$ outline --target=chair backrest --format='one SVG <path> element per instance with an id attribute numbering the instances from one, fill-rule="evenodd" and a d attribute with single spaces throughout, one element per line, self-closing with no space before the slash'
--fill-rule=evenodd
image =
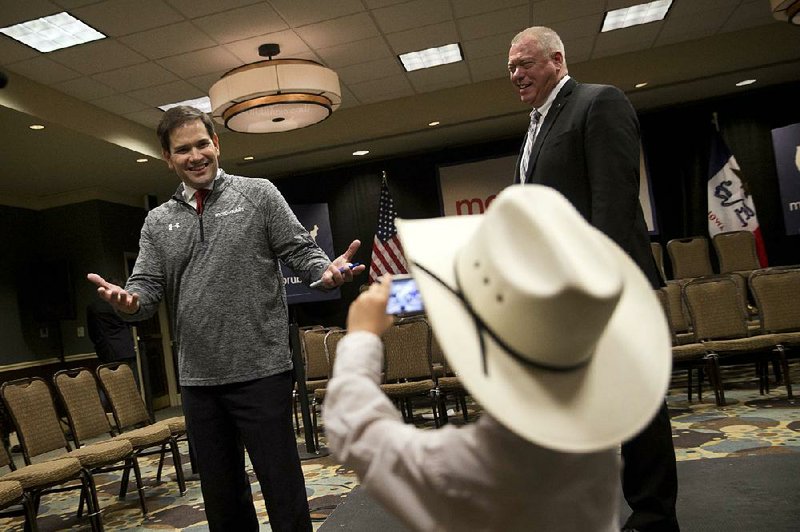
<path id="1" fill-rule="evenodd" d="M 751 290 L 760 314 L 762 332 L 774 333 L 779 332 L 796 331 L 800 332 L 800 269 L 771 269 L 753 271 L 749 279 Z"/>
<path id="2" fill-rule="evenodd" d="M 685 333 L 689 331 L 691 327 L 690 320 L 688 313 L 682 294 L 681 284 L 674 281 L 669 281 L 665 286 L 660 289 L 666 295 L 669 310 L 668 319 L 672 330 L 677 334 Z"/>
<path id="3" fill-rule="evenodd" d="M 303 347 L 306 380 L 308 381 L 325 379 L 329 377 L 329 371 L 328 360 L 325 351 L 325 337 L 328 331 L 323 328 L 304 330 L 301 339 Z"/>
<path id="4" fill-rule="evenodd" d="M 2 442 L 2 445 L 0 445 L 0 467 L 4 467 L 8 466 L 11 471 L 15 470 L 16 466 L 6 446 L 6 442 Z"/>
<path id="5" fill-rule="evenodd" d="M 15 425 L 18 437 L 26 464 L 30 464 L 33 457 L 58 449 L 71 450 L 60 422 L 49 386 L 44 380 L 38 377 L 13 380 L 5 383 L 0 388 L 0 393 Z"/>
<path id="6" fill-rule="evenodd" d="M 96 372 L 97 378 L 111 405 L 115 421 L 119 430 L 123 430 L 129 427 L 150 424 L 152 421 L 137 388 L 134 376 L 130 367 L 125 363 L 116 362 L 98 366 Z"/>
<path id="7" fill-rule="evenodd" d="M 63 370 L 56 373 L 53 378 L 54 387 L 66 411 L 74 443 L 79 446 L 82 441 L 102 435 L 112 434 L 112 430 L 100 397 L 95 377 L 87 367 L 70 370 Z"/>
<path id="8" fill-rule="evenodd" d="M 755 237 L 751 231 L 734 231 L 732 232 L 726 232 L 715 235 L 712 240 L 719 263 L 720 273 L 727 273 L 737 271 L 752 271 L 760 268 L 760 265 L 756 249 Z"/>
<path id="9" fill-rule="evenodd" d="M 699 236 L 692 237 L 670 240 L 667 244 L 667 249 L 671 262 L 673 275 L 673 279 L 683 279 L 700 277 L 714 274 L 710 259 L 708 241 L 705 237 Z"/>
<path id="10" fill-rule="evenodd" d="M 390 327 L 382 336 L 385 354 L 385 369 L 384 382 L 389 383 L 397 382 L 408 379 L 433 378 L 431 358 L 431 330 L 426 320 L 416 320 L 405 322 L 397 323 Z"/>
<path id="11" fill-rule="evenodd" d="M 662 245 L 658 242 L 651 242 L 650 245 L 652 254 L 661 278 L 663 282 L 666 282 L 667 280 L 665 269 L 664 254 Z"/>
<path id="12" fill-rule="evenodd" d="M 744 305 L 739 283 L 729 276 L 715 276 L 695 279 L 683 285 L 683 295 L 690 313 L 696 341 L 731 339 L 748 337 L 749 333 L 747 325 L 747 311 Z"/>
<path id="13" fill-rule="evenodd" d="M 326 357 L 328 361 L 328 365 L 332 372 L 335 360 L 337 344 L 346 334 L 346 329 L 332 329 L 327 332 L 324 339 L 324 346 Z"/>

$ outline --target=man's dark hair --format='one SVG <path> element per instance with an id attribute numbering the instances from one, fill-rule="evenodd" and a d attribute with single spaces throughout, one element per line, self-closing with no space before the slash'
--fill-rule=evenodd
<path id="1" fill-rule="evenodd" d="M 191 106 L 177 106 L 167 110 L 164 114 L 157 128 L 157 135 L 163 150 L 170 153 L 170 134 L 173 130 L 186 123 L 198 119 L 202 121 L 210 137 L 213 139 L 216 133 L 214 123 L 209 115 Z"/>

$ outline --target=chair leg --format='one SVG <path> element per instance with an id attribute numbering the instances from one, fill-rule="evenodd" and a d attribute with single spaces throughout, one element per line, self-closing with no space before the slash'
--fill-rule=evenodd
<path id="1" fill-rule="evenodd" d="M 99 503 L 97 496 L 95 483 L 91 472 L 84 468 L 81 472 L 83 488 L 88 492 L 86 496 L 87 508 L 87 514 L 90 519 L 91 527 L 94 532 L 103 532 L 104 528 Z"/>
<path id="2" fill-rule="evenodd" d="M 167 443 L 161 445 L 161 449 L 158 468 L 157 467 L 156 482 L 160 483 L 166 451 Z"/>
<path id="3" fill-rule="evenodd" d="M 463 418 L 466 423 L 470 420 L 468 418 L 469 414 L 467 408 L 466 399 L 466 395 L 463 393 L 458 393 L 457 396 L 459 401 L 461 405 Z"/>
<path id="4" fill-rule="evenodd" d="M 171 437 L 169 443 L 172 453 L 174 466 L 181 496 L 185 494 L 186 490 L 185 481 L 183 473 L 182 464 L 178 447 L 177 442 L 174 437 Z"/>
<path id="5" fill-rule="evenodd" d="M 298 413 L 297 398 L 297 391 L 295 390 L 292 394 L 292 405 L 294 417 L 295 429 L 296 435 L 300 435 L 301 431 L 300 426 Z"/>
<path id="6" fill-rule="evenodd" d="M 437 407 L 439 411 L 439 421 L 441 427 L 449 423 L 446 405 L 446 394 L 439 389 L 437 387 L 434 391 L 436 395 L 437 401 Z"/>
<path id="7" fill-rule="evenodd" d="M 144 495 L 144 490 L 141 475 L 140 469 L 137 458 L 133 456 L 127 461 L 131 464 L 126 463 L 126 470 L 130 468 L 133 469 L 137 487 L 137 491 L 143 516 L 147 516 L 147 510 L 146 503 Z"/>
<path id="8" fill-rule="evenodd" d="M 22 505 L 25 513 L 25 521 L 24 530 L 27 532 L 38 532 L 37 514 L 33 499 L 35 498 L 31 494 L 26 492 L 23 495 Z"/>
<path id="9" fill-rule="evenodd" d="M 785 355 L 785 348 L 782 344 L 778 344 L 775 349 L 778 353 L 778 355 L 782 372 L 783 378 L 787 392 L 788 398 L 793 398 L 792 385 L 788 366 L 788 362 Z"/>
<path id="10" fill-rule="evenodd" d="M 123 470 L 122 476 L 120 482 L 120 487 L 119 498 L 123 500 L 126 496 L 129 483 L 130 467 L 126 462 L 126 466 Z"/>

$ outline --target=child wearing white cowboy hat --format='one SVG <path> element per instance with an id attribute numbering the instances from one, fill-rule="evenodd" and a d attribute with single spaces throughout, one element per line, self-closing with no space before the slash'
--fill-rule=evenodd
<path id="1" fill-rule="evenodd" d="M 498 195 L 484 215 L 398 221 L 397 226 L 410 268 L 422 294 L 428 319 L 449 363 L 485 412 L 477 422 L 461 428 L 447 426 L 439 430 L 421 430 L 403 423 L 399 413 L 378 387 L 382 365 L 381 334 L 393 321 L 385 312 L 389 282 L 374 285 L 351 305 L 347 323 L 348 335 L 340 342 L 323 412 L 329 445 L 342 462 L 355 470 L 368 492 L 415 530 L 486 531 L 546 530 L 619 531 L 620 461 L 617 446 L 646 426 L 664 399 L 671 368 L 670 337 L 663 313 L 651 285 L 628 255 L 602 233 L 590 226 L 559 192 L 539 185 L 511 186 Z"/>

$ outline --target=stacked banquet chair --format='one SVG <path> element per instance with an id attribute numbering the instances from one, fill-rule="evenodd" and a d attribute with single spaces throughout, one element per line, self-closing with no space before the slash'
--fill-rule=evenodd
<path id="1" fill-rule="evenodd" d="M 681 287 L 675 283 L 669 283 L 655 291 L 664 311 L 670 328 L 672 343 L 673 369 L 687 369 L 687 397 L 691 403 L 692 395 L 693 371 L 697 370 L 697 390 L 698 400 L 702 401 L 702 388 L 704 369 L 713 369 L 713 362 L 707 357 L 705 346 L 701 343 L 694 342 L 694 335 L 689 332 L 689 325 L 687 320 L 681 295 Z M 711 370 L 707 373 L 711 375 Z"/>
<path id="2" fill-rule="evenodd" d="M 117 430 L 121 436 L 130 439 L 136 450 L 136 456 L 159 455 L 159 463 L 155 481 L 160 482 L 165 456 L 169 450 L 172 456 L 177 481 L 181 496 L 186 492 L 184 476 L 178 443 L 178 438 L 186 438 L 186 425 L 183 416 L 166 419 L 154 424 L 138 390 L 131 368 L 125 363 L 118 362 L 99 365 L 96 370 L 97 380 L 110 403 Z M 190 460 L 192 454 L 190 445 L 189 450 Z"/>
<path id="3" fill-rule="evenodd" d="M 65 410 L 73 442 L 79 448 L 85 441 L 108 436 L 114 436 L 114 432 L 110 424 L 101 400 L 94 375 L 86 368 L 57 371 L 53 378 L 54 386 Z M 148 429 L 137 434 L 127 433 L 116 438 L 130 443 L 133 451 L 122 467 L 108 468 L 107 470 L 122 470 L 123 474 L 121 479 L 119 497 L 124 498 L 127 492 L 130 471 L 133 470 L 138 492 L 142 514 L 146 516 L 147 510 L 137 453 L 164 440 L 168 433 L 160 426 L 157 430 Z"/>
<path id="4" fill-rule="evenodd" d="M 332 371 L 338 343 L 346 334 L 346 330 L 338 327 L 327 329 L 322 338 L 322 343 L 324 355 L 327 362 L 328 372 Z M 324 385 L 315 386 L 310 407 L 312 416 L 312 426 L 317 448 L 319 447 L 318 410 L 324 402 L 326 392 L 327 378 Z M 312 342 L 310 348 L 315 350 L 318 349 L 318 337 L 313 336 L 308 339 Z M 319 352 L 315 352 L 313 356 L 318 356 Z"/>
<path id="5" fill-rule="evenodd" d="M 32 463 L 32 459 L 54 451 L 63 450 L 66 457 L 77 459 L 81 483 L 54 488 L 51 491 L 64 491 L 70 489 L 81 489 L 77 516 L 81 516 L 85 500 L 93 530 L 103 530 L 103 525 L 93 475 L 105 471 L 107 467 L 116 464 L 130 464 L 130 460 L 133 455 L 133 448 L 129 441 L 112 439 L 77 448 L 73 450 L 66 438 L 49 386 L 42 378 L 34 377 L 5 382 L 0 389 L 0 393 L 14 423 L 25 462 L 29 467 Z M 40 493 L 35 495 L 34 504 L 37 509 Z"/>
<path id="6" fill-rule="evenodd" d="M 406 422 L 413 422 L 413 397 L 425 396 L 430 402 L 435 424 L 438 428 L 439 421 L 431 356 L 431 329 L 427 321 L 422 316 L 398 321 L 383 333 L 382 338 L 384 349 L 384 373 L 380 387 L 385 394 L 396 403 Z"/>
<path id="7" fill-rule="evenodd" d="M 787 347 L 800 345 L 800 267 L 784 268 L 779 267 L 753 271 L 749 279 L 749 284 L 759 312 L 760 331 L 762 335 L 768 335 L 776 344 L 775 348 L 782 354 L 781 358 L 785 361 L 786 357 L 785 352 Z M 783 366 L 783 377 L 787 390 L 787 395 L 792 398 L 792 389 L 787 367 Z"/>
<path id="8" fill-rule="evenodd" d="M 446 424 L 448 421 L 447 396 L 452 394 L 456 399 L 456 405 L 462 412 L 464 421 L 468 422 L 468 413 L 466 403 L 466 390 L 458 377 L 451 369 L 436 337 L 435 334 L 431 334 L 431 357 L 434 369 L 434 374 L 436 382 L 435 392 L 437 401 L 439 406 L 439 414 L 440 424 Z"/>
<path id="9" fill-rule="evenodd" d="M 683 293 L 691 318 L 695 342 L 702 343 L 706 351 L 706 356 L 713 362 L 709 376 L 714 386 L 718 405 L 726 405 L 720 370 L 720 360 L 755 362 L 761 393 L 769 392 L 769 382 L 767 378 L 768 359 L 777 358 L 785 375 L 789 390 L 787 366 L 784 351 L 777 349 L 778 339 L 775 335 L 766 335 L 754 334 L 748 323 L 748 315 L 738 277 L 717 275 L 694 279 L 683 286 Z"/>

